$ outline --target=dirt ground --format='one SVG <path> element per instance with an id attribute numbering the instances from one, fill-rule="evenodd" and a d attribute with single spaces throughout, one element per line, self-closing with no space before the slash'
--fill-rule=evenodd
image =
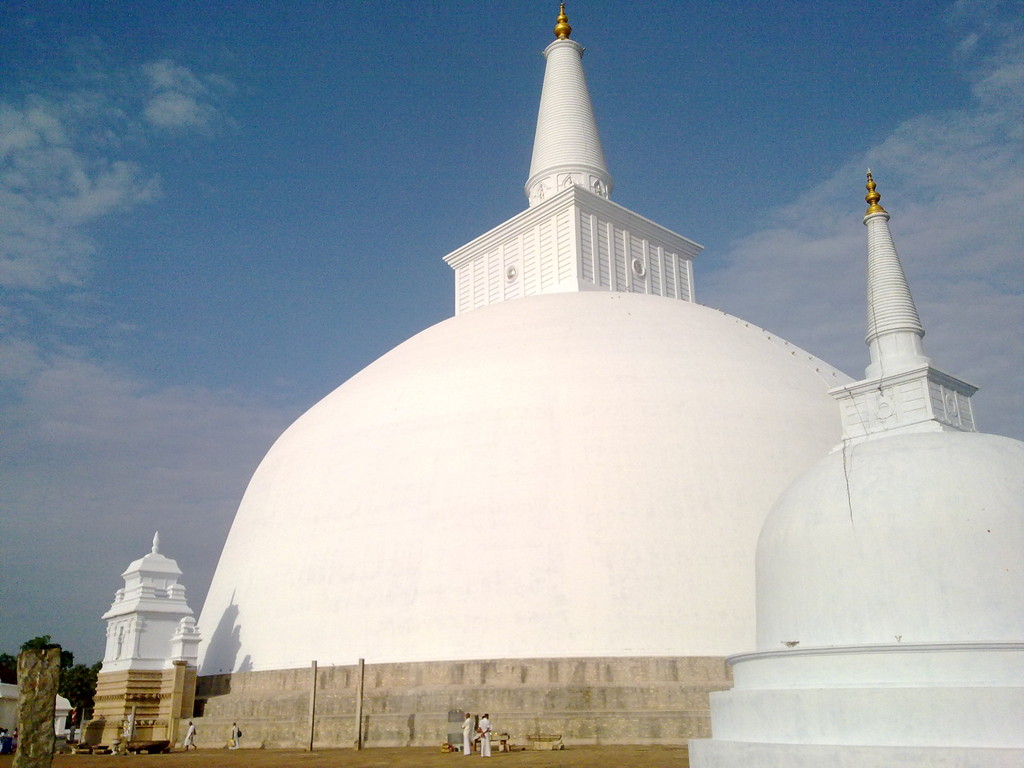
<path id="1" fill-rule="evenodd" d="M 161 755 L 56 755 L 53 762 L 53 768 L 290 768 L 294 766 L 298 768 L 459 768 L 477 763 L 482 758 L 473 754 L 468 762 L 462 754 L 443 754 L 439 748 L 373 748 L 357 752 L 353 749 L 318 750 L 311 753 L 299 750 L 245 749 L 234 751 L 223 749 L 202 749 L 185 753 L 179 751 Z M 689 764 L 686 746 L 578 746 L 559 751 L 518 751 L 507 753 L 495 752 L 488 765 L 493 761 L 495 768 L 686 768 Z M 13 760 L 11 755 L 0 756 L 0 768 L 10 768 Z"/>

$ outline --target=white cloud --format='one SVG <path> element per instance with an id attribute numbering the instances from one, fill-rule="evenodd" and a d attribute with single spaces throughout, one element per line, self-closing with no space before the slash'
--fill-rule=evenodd
<path id="1" fill-rule="evenodd" d="M 66 110 L 54 102 L 30 96 L 22 104 L 0 103 L 0 285 L 9 288 L 46 289 L 62 284 L 79 284 L 88 272 L 95 245 L 78 227 L 86 222 L 151 200 L 160 192 L 157 178 L 147 177 L 136 163 L 93 155 L 75 145 L 76 128 Z"/>
<path id="2" fill-rule="evenodd" d="M 163 127 L 176 127 L 205 126 L 209 120 L 209 112 L 202 107 L 193 96 L 176 92 L 163 92 L 156 95 L 150 100 L 145 109 L 145 116 L 151 123 Z"/>
<path id="3" fill-rule="evenodd" d="M 866 366 L 865 328 L 866 234 L 861 224 L 864 168 L 872 167 L 884 205 L 893 217 L 890 225 L 926 330 L 926 350 L 939 368 L 982 387 L 975 399 L 977 418 L 983 429 L 1024 438 L 1024 393 L 1019 383 L 1024 364 L 1024 217 L 1020 212 L 1024 193 L 1024 153 L 1019 106 L 1024 83 L 1024 60 L 1019 29 L 988 25 L 969 46 L 979 54 L 972 73 L 974 103 L 967 109 L 909 119 L 829 178 L 769 215 L 770 224 L 733 244 L 725 260 L 727 267 L 703 279 L 702 299 L 777 332 L 857 376 Z"/>
<path id="4" fill-rule="evenodd" d="M 179 65 L 168 59 L 162 59 L 142 65 L 142 69 L 154 89 L 168 91 L 178 91 L 195 94 L 204 92 L 205 88 L 199 78 L 187 67 Z"/>
<path id="5" fill-rule="evenodd" d="M 141 73 L 108 73 L 88 81 L 105 84 L 106 92 L 85 88 L 42 96 L 36 94 L 0 101 L 0 287 L 41 291 L 64 285 L 79 285 L 87 278 L 98 249 L 95 242 L 84 233 L 83 224 L 151 201 L 160 195 L 160 179 L 128 157 L 117 156 L 123 151 L 123 137 L 145 141 L 145 129 L 208 130 L 223 118 L 215 105 L 220 96 L 231 89 L 231 83 L 221 76 L 198 76 L 189 69 L 164 58 L 141 67 Z"/>
<path id="6" fill-rule="evenodd" d="M 961 40 L 957 47 L 957 53 L 964 56 L 969 56 L 974 52 L 979 40 L 979 35 L 976 33 L 970 33 Z"/>
<path id="7" fill-rule="evenodd" d="M 12 153 L 37 147 L 41 144 L 62 145 L 67 143 L 61 122 L 44 103 L 37 100 L 31 100 L 24 109 L 19 110 L 8 104 L 0 103 L 0 158 L 7 159 Z"/>
<path id="8" fill-rule="evenodd" d="M 155 126 L 172 129 L 208 127 L 220 116 L 212 103 L 212 84 L 223 88 L 225 82 L 219 78 L 199 78 L 187 68 L 165 59 L 143 65 L 143 70 L 148 82 L 150 93 L 144 111 L 145 118 Z"/>

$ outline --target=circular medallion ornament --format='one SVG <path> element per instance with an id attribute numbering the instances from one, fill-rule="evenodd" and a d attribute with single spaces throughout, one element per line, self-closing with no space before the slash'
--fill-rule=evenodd
<path id="1" fill-rule="evenodd" d="M 506 270 L 505 274 L 507 282 L 512 282 L 516 280 L 518 273 L 516 268 L 514 265 L 510 265 Z"/>
<path id="2" fill-rule="evenodd" d="M 876 417 L 881 420 L 887 419 L 894 415 L 895 409 L 891 400 L 883 396 L 878 399 L 876 406 Z"/>
<path id="3" fill-rule="evenodd" d="M 633 273 L 637 276 L 641 277 L 645 276 L 646 270 L 644 264 L 640 258 L 633 258 L 631 264 Z"/>
<path id="4" fill-rule="evenodd" d="M 958 400 L 955 392 L 951 391 L 946 391 L 944 398 L 946 411 L 948 416 L 953 417 L 958 416 Z"/>

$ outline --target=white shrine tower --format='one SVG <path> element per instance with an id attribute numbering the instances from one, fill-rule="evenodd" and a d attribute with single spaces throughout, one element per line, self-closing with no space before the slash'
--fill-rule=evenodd
<path id="1" fill-rule="evenodd" d="M 111 607 L 102 617 L 107 623 L 107 639 L 102 667 L 98 677 L 94 716 L 86 728 L 85 741 L 90 744 L 110 745 L 129 731 L 129 740 L 139 742 L 167 740 L 173 745 L 179 719 L 191 715 L 194 697 L 198 648 L 201 637 L 185 597 L 185 587 L 177 582 L 182 573 L 176 562 L 159 552 L 159 533 L 155 533 L 150 553 L 131 563 L 122 574 L 124 586 L 117 590 Z"/>
<path id="2" fill-rule="evenodd" d="M 545 293 L 612 291 L 646 294 L 695 301 L 692 261 L 703 247 L 609 200 L 614 183 L 606 165 L 582 65 L 583 46 L 569 38 L 571 31 L 563 3 L 554 30 L 557 39 L 545 49 L 546 64 L 529 178 L 525 186 L 530 208 L 444 257 L 455 272 L 457 314 L 506 300 Z"/>
<path id="3" fill-rule="evenodd" d="M 860 768 L 974 768 L 1024 765 L 1024 474 L 1024 442 L 976 432 L 969 400 L 976 388 L 935 369 L 921 347 L 924 331 L 909 290 L 870 171 L 867 184 L 869 365 L 864 380 L 832 390 L 842 409 L 845 438 L 832 453 L 805 472 L 781 495 L 764 523 L 757 548 L 757 651 L 732 657 L 734 689 L 711 694 L 712 739 L 691 741 L 691 765 L 702 768 L 856 766 Z"/>

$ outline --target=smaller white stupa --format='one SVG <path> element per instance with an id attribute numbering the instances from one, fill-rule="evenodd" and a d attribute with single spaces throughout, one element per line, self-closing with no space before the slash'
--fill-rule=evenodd
<path id="1" fill-rule="evenodd" d="M 150 553 L 131 563 L 122 574 L 124 586 L 117 590 L 111 607 L 102 617 L 107 623 L 107 637 L 103 663 L 97 680 L 96 705 L 92 720 L 86 728 L 86 740 L 92 744 L 109 744 L 125 738 L 137 741 L 175 741 L 178 720 L 191 715 L 194 699 L 198 649 L 201 638 L 193 613 L 186 602 L 185 587 L 177 582 L 182 573 L 176 562 L 159 552 L 159 533 L 155 533 Z"/>
<path id="2" fill-rule="evenodd" d="M 691 741 L 691 765 L 797 768 L 815 766 L 871 768 L 1023 766 L 1024 756 L 1024 442 L 976 432 L 969 398 L 976 388 L 936 370 L 922 348 L 923 329 L 908 288 L 874 181 L 868 172 L 868 343 L 871 361 L 864 380 L 831 391 L 842 407 L 844 442 L 786 489 L 765 521 L 757 548 L 757 652 L 732 657 L 734 689 L 711 694 L 713 739 Z"/>
<path id="3" fill-rule="evenodd" d="M 154 535 L 151 552 L 131 563 L 122 575 L 124 587 L 117 590 L 112 606 L 102 617 L 107 623 L 107 637 L 102 672 L 130 670 L 159 670 L 169 666 L 174 659 L 181 659 L 195 665 L 200 637 L 192 611 L 187 604 L 184 586 L 177 582 L 182 573 L 175 562 L 159 552 L 159 532 Z"/>

